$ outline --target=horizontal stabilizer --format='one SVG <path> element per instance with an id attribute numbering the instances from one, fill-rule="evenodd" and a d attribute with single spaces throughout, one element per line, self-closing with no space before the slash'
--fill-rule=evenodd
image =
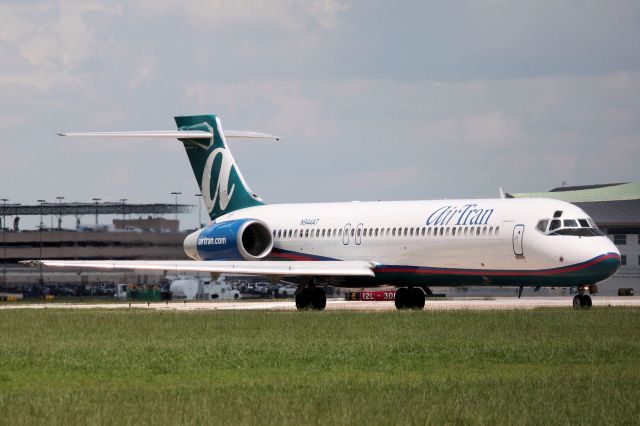
<path id="1" fill-rule="evenodd" d="M 130 137 L 153 138 L 172 138 L 205 139 L 209 139 L 214 135 L 210 132 L 200 131 L 178 131 L 175 130 L 171 131 L 133 131 L 111 132 L 78 132 L 58 133 L 59 136 L 99 137 Z"/>
<path id="2" fill-rule="evenodd" d="M 359 261 L 187 261 L 143 261 L 91 260 L 87 261 L 61 260 L 35 260 L 22 262 L 37 267 L 41 262 L 44 266 L 85 268 L 146 270 L 205 272 L 241 275 L 276 276 L 288 277 L 293 276 L 365 276 L 374 277 L 375 262 Z"/>
<path id="3" fill-rule="evenodd" d="M 278 141 L 283 138 L 278 136 L 270 134 L 251 131 L 224 130 L 223 133 L 226 138 L 234 138 L 257 139 L 272 139 Z"/>
<path id="4" fill-rule="evenodd" d="M 130 131 L 108 132 L 64 132 L 58 133 L 59 136 L 82 137 L 115 137 L 138 138 L 166 138 L 189 139 L 211 139 L 214 133 L 198 130 L 184 131 L 172 130 L 170 131 Z M 223 133 L 226 138 L 249 139 L 272 139 L 278 141 L 282 138 L 272 134 L 248 131 L 225 130 Z"/>

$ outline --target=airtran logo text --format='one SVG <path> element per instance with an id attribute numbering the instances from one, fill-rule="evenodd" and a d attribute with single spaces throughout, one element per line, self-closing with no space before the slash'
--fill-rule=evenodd
<path id="1" fill-rule="evenodd" d="M 444 206 L 436 210 L 427 218 L 426 223 L 428 225 L 486 225 L 494 211 L 494 209 L 487 209 L 477 208 L 478 204 L 468 204 L 461 207 L 455 206 Z"/>
<path id="2" fill-rule="evenodd" d="M 218 237 L 214 238 L 210 237 L 200 237 L 198 240 L 198 246 L 207 245 L 226 245 L 227 243 L 227 238 L 225 237 Z"/>

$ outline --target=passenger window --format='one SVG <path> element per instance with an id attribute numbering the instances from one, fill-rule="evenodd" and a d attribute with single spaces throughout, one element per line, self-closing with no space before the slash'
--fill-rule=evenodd
<path id="1" fill-rule="evenodd" d="M 396 234 L 396 228 L 393 228 L 392 231 L 392 236 L 395 236 Z"/>
<path id="2" fill-rule="evenodd" d="M 553 231 L 560 228 L 561 226 L 561 221 L 556 219 L 554 219 L 553 221 L 552 219 L 549 229 L 549 231 Z"/>
<path id="3" fill-rule="evenodd" d="M 496 227 L 495 230 L 495 235 L 498 235 L 499 233 L 499 227 Z"/>
<path id="4" fill-rule="evenodd" d="M 353 237 L 354 235 L 354 229 L 352 228 L 350 232 L 350 236 Z"/>
<path id="5" fill-rule="evenodd" d="M 548 220 L 540 220 L 538 223 L 536 228 L 542 232 L 546 232 L 547 226 L 549 222 Z"/>
<path id="6" fill-rule="evenodd" d="M 423 227 L 421 233 L 421 234 L 424 238 L 426 230 L 426 229 L 427 228 Z"/>
<path id="7" fill-rule="evenodd" d="M 427 230 L 427 236 L 431 236 L 431 232 L 432 230 L 430 226 Z"/>
<path id="8" fill-rule="evenodd" d="M 448 236 L 449 236 L 450 230 L 449 226 L 448 228 L 447 226 L 445 235 Z"/>
<path id="9" fill-rule="evenodd" d="M 490 227 L 489 230 L 489 235 L 492 235 L 493 233 L 493 227 Z"/>
<path id="10" fill-rule="evenodd" d="M 472 227 L 471 226 L 469 235 L 472 236 L 473 236 L 474 232 L 474 227 Z"/>
<path id="11" fill-rule="evenodd" d="M 378 237 L 379 232 L 379 228 L 375 228 L 375 237 Z"/>
<path id="12" fill-rule="evenodd" d="M 414 228 L 410 228 L 409 235 L 412 236 L 413 236 L 414 230 Z"/>
<path id="13" fill-rule="evenodd" d="M 479 236 L 481 231 L 481 228 L 479 227 L 477 227 L 476 231 L 476 235 Z"/>
<path id="14" fill-rule="evenodd" d="M 456 234 L 456 229 L 454 226 L 452 229 L 452 236 L 455 236 Z"/>
<path id="15" fill-rule="evenodd" d="M 324 237 L 325 237 L 326 230 L 324 229 L 323 228 L 321 236 Z"/>
<path id="16" fill-rule="evenodd" d="M 404 228 L 404 236 L 406 237 L 408 234 L 408 228 Z"/>
<path id="17" fill-rule="evenodd" d="M 464 230 L 464 236 L 467 236 L 468 234 L 468 229 L 465 225 Z"/>
<path id="18" fill-rule="evenodd" d="M 342 230 L 341 228 L 338 232 L 338 236 L 340 236 L 341 238 L 342 234 Z"/>
<path id="19" fill-rule="evenodd" d="M 578 224 L 576 220 L 570 219 L 565 219 L 564 222 L 564 226 L 567 227 L 578 227 Z"/>
<path id="20" fill-rule="evenodd" d="M 487 227 L 485 227 L 487 226 L 483 227 L 482 234 L 484 237 L 487 233 Z"/>
<path id="21" fill-rule="evenodd" d="M 317 229 L 316 232 L 316 237 L 319 237 L 320 235 L 320 229 Z"/>
<path id="22" fill-rule="evenodd" d="M 438 236 L 438 227 L 434 227 L 434 231 L 433 236 Z"/>
<path id="23" fill-rule="evenodd" d="M 275 239 L 276 235 L 276 231 L 274 228 L 273 232 L 273 236 Z"/>
<path id="24" fill-rule="evenodd" d="M 441 227 L 440 230 L 440 236 L 443 236 L 444 234 L 444 227 Z"/>

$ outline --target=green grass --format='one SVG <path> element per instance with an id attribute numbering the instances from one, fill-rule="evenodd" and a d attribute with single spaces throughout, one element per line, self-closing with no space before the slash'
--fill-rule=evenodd
<path id="1" fill-rule="evenodd" d="M 500 312 L 188 312 L 45 310 L 0 311 L 0 424 L 16 425 L 38 423 L 73 424 L 227 424 L 501 424 L 638 424 L 640 413 L 640 309 L 594 309 L 586 313 L 567 309 Z"/>

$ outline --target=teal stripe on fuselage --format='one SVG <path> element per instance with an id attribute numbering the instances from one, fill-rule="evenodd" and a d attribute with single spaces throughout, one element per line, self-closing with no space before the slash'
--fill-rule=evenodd
<path id="1" fill-rule="evenodd" d="M 375 270 L 375 278 L 349 279 L 349 285 L 357 286 L 369 286 L 392 285 L 400 286 L 415 285 L 478 286 L 543 286 L 566 287 L 594 284 L 611 276 L 619 268 L 620 258 L 616 253 L 608 253 L 596 257 L 587 261 L 562 267 L 538 270 L 487 270 L 444 268 L 425 267 L 401 265 L 379 265 Z M 275 249 L 271 256 L 275 260 L 340 260 L 280 249 Z"/>

